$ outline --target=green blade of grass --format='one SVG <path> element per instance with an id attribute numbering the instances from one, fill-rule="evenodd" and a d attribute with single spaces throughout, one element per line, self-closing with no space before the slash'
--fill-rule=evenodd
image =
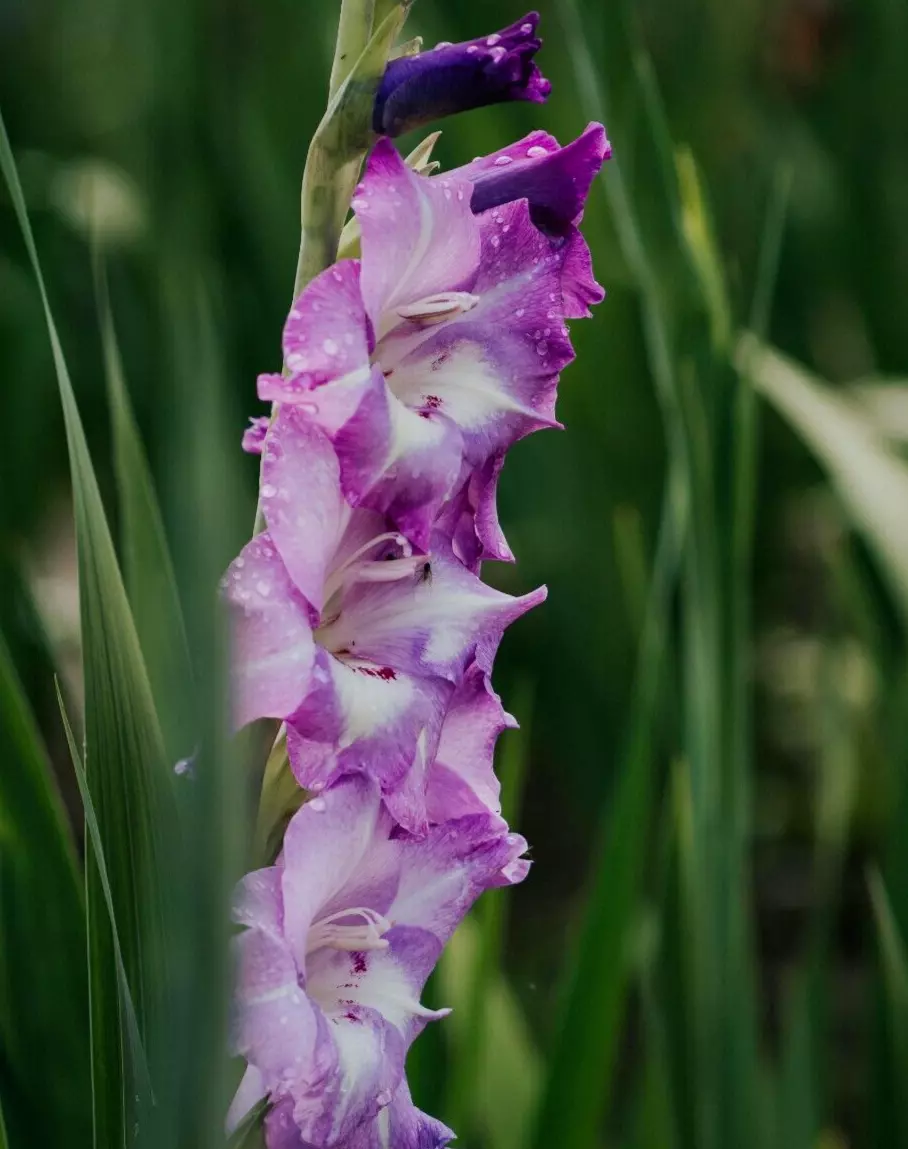
<path id="1" fill-rule="evenodd" d="M 473 1105 L 478 1124 L 485 1132 L 488 1144 L 498 1149 L 526 1149 L 543 1077 L 542 1063 L 519 1005 L 505 980 L 494 972 L 486 982 L 482 1032 L 475 1077 L 477 1093 Z M 441 999 L 454 1010 L 447 1025 L 460 1028 L 462 1011 L 467 1008 L 471 982 L 471 971 L 475 970 L 481 941 L 476 923 L 469 917 L 460 927 L 446 949 L 444 959 L 438 968 Z"/>
<path id="2" fill-rule="evenodd" d="M 170 890 L 177 884 L 169 866 L 180 856 L 171 839 L 177 828 L 170 778 L 147 674 L 63 352 L 54 321 L 6 129 L 0 117 L 0 161 L 41 296 L 64 417 L 70 463 L 76 525 L 85 698 L 86 775 L 103 845 L 124 968 L 143 1034 L 162 1009 Z M 116 956 L 95 850 L 90 843 L 86 858 L 91 998 L 93 1092 L 96 1145 L 113 1147 L 132 1135 L 132 1094 L 124 1093 Z"/>
<path id="3" fill-rule="evenodd" d="M 908 621 L 908 529 L 903 511 L 908 502 L 908 465 L 895 451 L 870 418 L 859 406 L 837 393 L 798 364 L 749 335 L 742 338 L 737 351 L 738 368 L 790 424 L 827 470 L 856 530 L 862 533 L 876 556 L 904 620 Z"/>
<path id="4" fill-rule="evenodd" d="M 0 1060 L 12 1094 L 20 1103 L 8 1106 L 8 1118 L 21 1144 L 26 1131 L 31 1144 L 71 1144 L 74 1149 L 86 1149 L 91 1139 L 91 1094 L 87 1059 L 89 1036 L 86 985 L 84 904 L 73 842 L 40 735 L 0 637 L 0 919 Z"/>
<path id="5" fill-rule="evenodd" d="M 172 562 L 155 487 L 127 389 L 112 314 L 106 273 L 97 252 L 94 259 L 95 285 L 112 430 L 114 469 L 120 513 L 120 547 L 124 580 L 159 714 L 162 720 L 169 759 L 174 761 L 189 754 L 195 744 L 193 687 L 186 633 Z"/>
<path id="6" fill-rule="evenodd" d="M 560 1026 L 551 1054 L 533 1142 L 538 1149 L 557 1144 L 564 1149 L 587 1149 L 597 1141 L 600 1124 L 608 1108 L 630 976 L 628 944 L 639 908 L 639 894 L 656 789 L 656 759 L 657 717 L 667 663 L 670 605 L 681 555 L 686 521 L 686 503 L 683 487 L 673 483 L 667 493 L 640 652 L 640 659 L 627 747 L 618 772 L 617 792 L 603 815 L 577 951 L 568 970 L 560 1014 Z"/>
<path id="7" fill-rule="evenodd" d="M 87 833 L 91 843 L 108 921 L 113 947 L 121 1014 L 124 1024 L 124 1035 L 128 1044 L 130 1078 L 126 1084 L 132 1089 L 136 1105 L 134 1129 L 139 1127 L 139 1121 L 149 1112 L 154 1100 L 147 1060 L 140 1032 L 135 1007 L 126 972 L 118 929 L 113 896 L 101 832 L 88 784 L 83 761 L 74 737 L 61 692 L 57 685 L 57 698 L 67 742 L 83 805 Z M 127 1136 L 125 1143 L 133 1139 Z"/>
<path id="8" fill-rule="evenodd" d="M 887 1093 L 897 1101 L 888 1107 L 896 1126 L 886 1130 L 885 1135 L 889 1144 L 896 1145 L 904 1144 L 908 1135 L 908 1113 L 899 1099 L 903 1098 L 905 1082 L 908 1078 L 908 959 L 904 939 L 895 916 L 885 884 L 877 871 L 872 870 L 867 878 L 876 927 L 882 997 L 885 1004 L 886 1036 L 887 1047 L 883 1056 L 877 1059 L 876 1064 L 885 1073 Z"/>

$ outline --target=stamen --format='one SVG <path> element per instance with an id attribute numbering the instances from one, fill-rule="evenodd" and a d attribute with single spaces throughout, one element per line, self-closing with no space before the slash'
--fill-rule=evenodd
<path id="1" fill-rule="evenodd" d="M 340 911 L 318 922 L 310 928 L 307 938 L 306 951 L 307 955 L 320 948 L 327 947 L 350 952 L 387 949 L 390 943 L 382 936 L 392 928 L 392 924 L 381 913 L 366 907 L 356 907 Z M 347 918 L 361 918 L 361 923 L 345 925 L 339 923 Z"/>
<path id="2" fill-rule="evenodd" d="M 328 602 L 341 587 L 345 581 L 344 576 L 351 566 L 380 543 L 387 541 L 393 541 L 404 550 L 405 555 L 409 555 L 411 551 L 410 544 L 400 532 L 387 532 L 373 538 L 359 548 L 345 560 L 343 564 L 333 571 L 326 581 L 324 592 L 324 601 Z"/>
<path id="3" fill-rule="evenodd" d="M 452 291 L 436 294 L 397 308 L 397 314 L 403 318 L 415 321 L 425 326 L 441 323 L 457 315 L 471 310 L 480 302 L 479 297 L 467 292 Z"/>

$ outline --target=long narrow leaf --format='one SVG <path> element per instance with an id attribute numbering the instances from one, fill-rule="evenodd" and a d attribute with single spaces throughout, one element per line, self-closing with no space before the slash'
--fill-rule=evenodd
<path id="1" fill-rule="evenodd" d="M 497 1149 L 526 1149 L 543 1076 L 541 1060 L 517 1001 L 501 975 L 492 975 L 486 986 L 482 1033 L 476 1076 L 477 1097 L 473 1101 L 478 1123 L 485 1131 L 489 1144 Z M 463 1020 L 460 1013 L 467 1007 L 471 983 L 470 972 L 475 969 L 480 939 L 475 923 L 468 918 L 458 930 L 446 950 L 444 962 L 439 966 L 441 999 L 454 1010 L 447 1024 L 459 1029 Z"/>
<path id="2" fill-rule="evenodd" d="M 74 499 L 78 559 L 85 698 L 86 772 L 105 854 L 124 966 L 143 1034 L 149 1019 L 161 1011 L 169 890 L 175 883 L 168 866 L 179 856 L 169 839 L 177 827 L 160 731 L 146 671 L 63 352 L 52 313 L 6 129 L 0 117 L 0 160 L 41 296 L 65 422 Z M 131 1093 L 124 1093 L 120 1016 L 116 989 L 117 963 L 93 847 L 87 855 L 87 880 L 91 992 L 93 1089 L 97 1145 L 120 1145 L 133 1126 Z"/>
<path id="3" fill-rule="evenodd" d="M 668 489 L 640 654 L 640 664 L 627 750 L 621 762 L 617 792 L 600 825 L 600 846 L 594 861 L 581 935 L 562 1003 L 561 1026 L 553 1048 L 533 1142 L 538 1149 L 557 1144 L 565 1149 L 585 1149 L 595 1143 L 602 1118 L 607 1111 L 630 977 L 629 940 L 638 911 L 648 827 L 651 822 L 656 785 L 656 716 L 666 669 L 669 606 L 679 564 L 686 517 L 686 503 L 681 488 Z"/>
<path id="4" fill-rule="evenodd" d="M 126 1038 L 128 1042 L 132 1077 L 130 1083 L 136 1091 L 134 1095 L 138 1107 L 137 1118 L 143 1107 L 147 1111 L 154 1102 L 147 1059 L 139 1029 L 135 1008 L 125 969 L 117 924 L 113 897 L 100 828 L 88 785 L 83 762 L 74 737 L 61 692 L 57 685 L 58 704 L 83 806 L 87 832 L 91 842 L 112 938 L 117 976 L 117 985 Z"/>
<path id="5" fill-rule="evenodd" d="M 24 696 L 14 674 L 5 645 L 0 638 L 0 927 L 0 1063 L 18 1104 L 8 1102 L 7 1120 L 20 1139 L 26 1130 L 31 1143 L 66 1144 L 82 1149 L 89 1144 L 91 1125 L 91 1093 L 86 1056 L 89 1045 L 84 909 L 74 847 L 44 748 Z"/>
<path id="6" fill-rule="evenodd" d="M 125 584 L 158 710 L 164 724 L 169 758 L 175 761 L 191 752 L 195 741 L 193 688 L 186 632 L 174 571 L 156 491 L 127 389 L 113 319 L 105 270 L 96 256 L 95 283 L 112 430 L 114 467 L 120 514 L 120 550 Z"/>
<path id="7" fill-rule="evenodd" d="M 879 559 L 882 572 L 888 580 L 905 619 L 908 620 L 908 523 L 903 509 L 908 505 L 908 465 L 894 450 L 860 406 L 839 395 L 799 365 L 751 336 L 743 337 L 737 351 L 739 369 L 749 377 L 758 390 L 793 427 L 826 468 L 857 530 L 862 532 Z"/>

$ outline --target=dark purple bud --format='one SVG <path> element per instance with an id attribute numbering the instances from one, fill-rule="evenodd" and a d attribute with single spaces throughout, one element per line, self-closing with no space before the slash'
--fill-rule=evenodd
<path id="1" fill-rule="evenodd" d="M 592 122 L 578 139 L 562 148 L 552 136 L 542 131 L 534 132 L 518 142 L 449 173 L 470 180 L 475 188 L 470 206 L 476 214 L 518 199 L 528 199 L 532 220 L 540 229 L 556 234 L 564 233 L 580 218 L 591 184 L 611 152 L 603 125 Z"/>
<path id="2" fill-rule="evenodd" d="M 389 61 L 376 97 L 373 115 L 373 128 L 377 133 L 393 137 L 419 126 L 459 112 L 511 100 L 545 101 L 552 87 L 532 60 L 542 41 L 534 35 L 540 16 L 532 11 L 520 21 L 501 31 L 480 39 L 456 44 L 444 43 L 417 55 Z"/>

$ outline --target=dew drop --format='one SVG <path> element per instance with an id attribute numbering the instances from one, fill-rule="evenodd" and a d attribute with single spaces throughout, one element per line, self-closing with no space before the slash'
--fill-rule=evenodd
<path id="1" fill-rule="evenodd" d="M 276 489 L 271 483 L 267 483 L 262 486 L 261 491 L 262 497 L 266 499 L 272 498 L 277 494 Z"/>
<path id="2" fill-rule="evenodd" d="M 326 808 L 326 801 L 322 798 L 313 798 L 307 805 L 315 812 L 323 812 Z"/>
<path id="3" fill-rule="evenodd" d="M 547 345 L 545 341 L 540 341 L 536 346 L 536 351 L 538 355 L 543 356 L 546 354 L 547 349 Z"/>
<path id="4" fill-rule="evenodd" d="M 385 1090 L 378 1093 L 376 1097 L 376 1103 L 381 1107 L 385 1107 L 390 1103 L 392 1096 L 390 1092 Z"/>
<path id="5" fill-rule="evenodd" d="M 246 560 L 243 556 L 239 556 L 235 561 L 234 565 L 241 570 L 245 565 Z"/>
<path id="6" fill-rule="evenodd" d="M 538 145 L 534 145 L 529 148 L 526 155 L 530 158 L 539 158 L 548 154 L 546 149 Z"/>
<path id="7" fill-rule="evenodd" d="M 269 583 L 263 580 L 256 583 L 256 589 L 258 593 L 264 597 L 268 597 L 271 592 L 271 587 Z"/>
<path id="8" fill-rule="evenodd" d="M 490 54 L 493 62 L 498 63 L 507 56 L 507 50 L 503 47 L 499 46 L 492 48 Z"/>
<path id="9" fill-rule="evenodd" d="M 494 164 L 496 166 L 505 166 L 513 162 L 513 157 L 506 155 L 501 155 L 495 159 Z"/>
<path id="10" fill-rule="evenodd" d="M 528 35 L 532 33 L 533 29 L 533 24 L 529 23 L 522 24 L 520 30 L 522 34 Z"/>
<path id="11" fill-rule="evenodd" d="M 323 345 L 323 349 L 325 353 L 332 356 L 337 354 L 339 350 L 338 344 L 332 339 L 329 338 L 324 340 Z"/>
<path id="12" fill-rule="evenodd" d="M 496 236 L 491 237 L 491 242 L 492 246 L 496 248 L 499 247 L 501 242 L 500 237 Z"/>
<path id="13" fill-rule="evenodd" d="M 492 47 L 498 44 L 501 39 L 500 34 L 496 33 L 489 36 L 486 40 L 486 46 Z"/>
<path id="14" fill-rule="evenodd" d="M 469 45 L 466 49 L 467 54 L 475 54 L 479 49 L 474 45 Z"/>
<path id="15" fill-rule="evenodd" d="M 522 318 L 525 313 L 525 309 L 521 308 L 516 310 L 515 314 L 517 318 Z"/>

